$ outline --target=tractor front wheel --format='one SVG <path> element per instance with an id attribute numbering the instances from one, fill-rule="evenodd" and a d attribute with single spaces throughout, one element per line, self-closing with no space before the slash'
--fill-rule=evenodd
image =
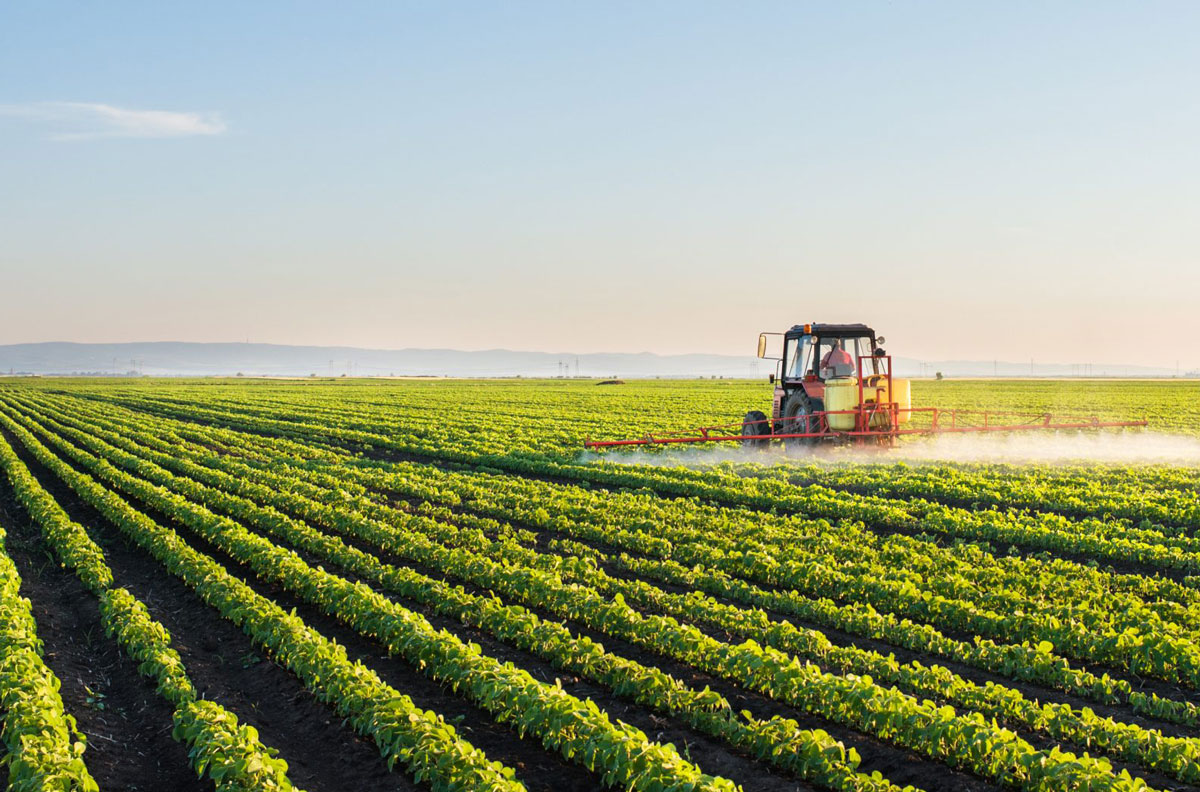
<path id="1" fill-rule="evenodd" d="M 801 391 L 791 394 L 785 402 L 782 410 L 781 433 L 786 434 L 824 431 L 824 418 L 809 417 L 825 409 L 821 399 L 811 398 Z M 785 449 L 798 452 L 810 449 L 819 443 L 819 437 L 793 437 L 784 439 Z"/>
<path id="2" fill-rule="evenodd" d="M 742 438 L 749 438 L 756 435 L 771 435 L 771 427 L 766 415 L 761 411 L 753 410 L 746 413 L 744 418 L 741 432 Z M 740 442 L 743 448 L 752 449 L 764 449 L 768 447 L 770 442 L 769 438 L 744 439 Z"/>

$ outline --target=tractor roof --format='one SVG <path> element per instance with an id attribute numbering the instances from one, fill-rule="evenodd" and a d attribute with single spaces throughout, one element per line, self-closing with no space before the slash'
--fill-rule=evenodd
<path id="1" fill-rule="evenodd" d="M 821 336 L 874 336 L 874 331 L 863 323 L 847 324 L 814 324 L 806 325 L 812 335 Z M 794 338 L 805 335 L 805 325 L 795 325 L 786 332 L 785 337 Z"/>

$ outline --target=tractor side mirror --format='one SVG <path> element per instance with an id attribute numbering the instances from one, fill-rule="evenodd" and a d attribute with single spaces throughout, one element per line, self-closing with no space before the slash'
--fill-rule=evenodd
<path id="1" fill-rule="evenodd" d="M 776 379 L 775 374 L 771 373 L 768 378 L 769 382 L 769 383 L 774 384 Z"/>
<path id="2" fill-rule="evenodd" d="M 876 340 L 876 347 L 883 347 L 884 344 L 886 344 L 886 340 L 884 336 L 879 336 Z"/>
<path id="3" fill-rule="evenodd" d="M 757 352 L 757 357 L 761 359 L 765 357 L 767 341 L 766 334 L 761 332 L 758 339 Z"/>

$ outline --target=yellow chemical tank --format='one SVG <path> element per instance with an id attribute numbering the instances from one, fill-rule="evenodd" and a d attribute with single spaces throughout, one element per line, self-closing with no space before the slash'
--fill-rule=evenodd
<path id="1" fill-rule="evenodd" d="M 856 409 L 858 405 L 858 380 L 854 377 L 839 377 L 826 380 L 824 395 L 824 406 L 826 411 L 851 410 Z M 838 431 L 846 431 L 855 429 L 856 416 L 852 414 L 828 414 L 828 423 L 831 430 Z"/>
<path id="2" fill-rule="evenodd" d="M 871 403 L 875 401 L 877 389 L 883 388 L 882 401 L 887 402 L 896 402 L 898 410 L 898 423 L 902 425 L 908 423 L 911 418 L 911 383 L 909 379 L 893 377 L 891 381 L 892 385 L 891 394 L 887 390 L 887 377 L 882 375 L 872 375 L 864 379 L 864 402 Z M 876 428 L 885 428 L 888 423 L 888 416 L 881 414 L 872 419 L 872 425 Z"/>

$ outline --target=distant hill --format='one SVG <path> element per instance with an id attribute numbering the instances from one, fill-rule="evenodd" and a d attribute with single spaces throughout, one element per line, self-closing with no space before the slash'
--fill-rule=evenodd
<path id="1" fill-rule="evenodd" d="M 696 354 L 610 353 L 584 354 L 489 350 L 411 349 L 387 350 L 356 348 L 233 343 L 146 342 L 142 343 L 96 344 L 48 342 L 28 344 L 0 345 L 0 373 L 185 376 L 226 376 L 241 373 L 247 376 L 360 376 L 555 377 L 561 374 L 594 377 L 733 377 L 765 376 L 774 369 L 772 363 L 747 356 Z M 896 373 L 910 377 L 942 371 L 946 376 L 1030 376 L 1029 363 L 978 361 L 923 362 L 896 357 Z M 1170 376 L 1172 370 L 1133 366 L 1097 366 L 1091 372 L 1099 376 Z M 1068 364 L 1039 364 L 1032 370 L 1036 376 L 1068 376 L 1082 372 Z"/>
<path id="2" fill-rule="evenodd" d="M 579 354 L 511 351 L 502 349 L 475 351 L 440 349 L 379 350 L 349 347 L 296 346 L 267 344 L 158 342 L 109 344 L 47 343 L 0 345 L 0 371 L 45 374 L 127 374 L 133 372 L 155 376 L 254 375 L 279 376 L 363 376 L 552 377 L 564 374 L 589 376 L 656 377 L 765 376 L 771 369 L 768 364 L 753 357 L 696 354 L 682 355 L 659 355 L 647 353 Z"/>

